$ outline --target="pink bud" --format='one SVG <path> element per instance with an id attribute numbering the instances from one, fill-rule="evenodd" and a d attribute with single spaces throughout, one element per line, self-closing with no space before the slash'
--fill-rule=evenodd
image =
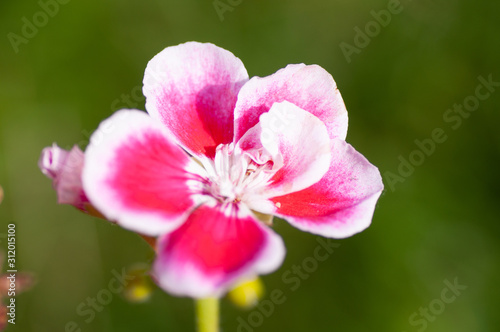
<path id="1" fill-rule="evenodd" d="M 82 188 L 81 174 L 84 162 L 84 154 L 76 144 L 70 151 L 59 148 L 55 143 L 54 145 L 43 149 L 38 164 L 42 172 L 49 178 L 53 180 L 53 188 L 57 191 L 58 199 L 58 203 L 63 204 L 70 204 L 82 210 L 85 210 L 85 204 L 89 202 Z"/>

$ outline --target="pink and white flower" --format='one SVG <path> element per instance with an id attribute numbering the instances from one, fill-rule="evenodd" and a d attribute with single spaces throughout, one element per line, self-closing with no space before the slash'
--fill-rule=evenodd
<path id="1" fill-rule="evenodd" d="M 263 214 L 279 216 L 301 230 L 333 238 L 345 238 L 369 227 L 377 200 L 383 189 L 380 172 L 345 141 L 347 130 L 347 111 L 333 78 L 318 65 L 290 65 L 270 76 L 249 78 L 242 62 L 231 53 L 212 44 L 190 42 L 164 49 L 150 61 L 146 69 L 143 90 L 148 114 L 137 110 L 120 110 L 101 123 L 85 153 L 82 181 L 86 197 L 105 217 L 128 229 L 150 236 L 158 236 L 157 257 L 153 267 L 155 277 L 160 286 L 173 294 L 195 297 L 220 295 L 237 282 L 253 276 L 272 272 L 281 265 L 285 252 L 282 239 L 257 217 Z"/>

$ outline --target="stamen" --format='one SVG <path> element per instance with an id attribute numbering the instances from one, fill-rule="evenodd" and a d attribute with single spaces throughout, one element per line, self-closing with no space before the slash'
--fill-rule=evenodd
<path id="1" fill-rule="evenodd" d="M 204 160 L 203 163 L 209 175 L 210 181 L 208 193 L 215 198 L 224 203 L 237 203 L 244 201 L 244 197 L 248 195 L 252 195 L 269 181 L 273 174 L 268 166 L 272 165 L 272 161 L 268 160 L 262 164 L 255 162 L 250 156 L 235 148 L 233 143 L 224 145 L 222 144 L 216 148 L 216 154 L 214 160 Z"/>

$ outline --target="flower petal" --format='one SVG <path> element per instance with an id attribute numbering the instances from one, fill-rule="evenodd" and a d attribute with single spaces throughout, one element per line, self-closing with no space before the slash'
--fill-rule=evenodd
<path id="1" fill-rule="evenodd" d="M 258 125 L 251 129 L 242 140 L 241 148 L 250 147 L 253 151 L 257 151 L 256 145 L 245 142 L 247 138 L 253 140 L 256 136 L 254 131 L 260 132 L 260 142 L 267 153 L 271 155 L 274 163 L 278 168 L 272 176 L 263 190 L 262 195 L 267 198 L 286 194 L 304 189 L 319 181 L 329 168 L 331 156 L 330 140 L 324 123 L 313 115 L 288 102 L 284 101 L 280 103 L 275 103 L 269 112 L 262 114 Z"/>
<path id="2" fill-rule="evenodd" d="M 38 164 L 40 169 L 47 177 L 53 180 L 53 186 L 57 193 L 59 204 L 69 204 L 74 206 L 81 210 L 84 210 L 88 200 L 83 190 L 81 176 L 84 163 L 84 154 L 76 144 L 70 151 L 59 148 L 55 143 L 52 147 L 43 148 Z"/>
<path id="3" fill-rule="evenodd" d="M 200 192 L 201 188 L 203 169 L 180 148 L 169 140 L 163 127 L 144 112 L 133 110 L 121 110 L 102 122 L 91 138 L 91 143 L 87 149 L 85 166 L 83 172 L 83 182 L 85 191 L 89 199 L 96 208 L 110 220 L 114 220 L 125 228 L 147 235 L 159 235 L 176 228 L 185 218 L 191 209 L 199 203 L 193 195 Z"/>
<path id="4" fill-rule="evenodd" d="M 347 126 L 348 122 L 347 111 L 340 93 L 331 75 L 318 65 L 294 64 L 280 70 L 274 74 L 263 78 L 253 77 L 240 90 L 235 110 L 235 142 L 239 140 L 247 131 L 258 123 L 260 115 L 268 111 L 275 102 L 288 101 L 318 117 L 327 127 L 330 138 L 338 138 L 345 139 L 347 132 Z"/>
<path id="5" fill-rule="evenodd" d="M 370 225 L 376 203 L 383 189 L 382 179 L 377 168 L 371 164 L 349 144 L 342 140 L 333 140 L 331 165 L 328 171 L 319 182 L 304 190 L 279 197 L 271 198 L 277 208 L 276 214 L 282 217 L 299 229 L 328 237 L 339 238 L 348 237 L 365 229 Z"/>
<path id="6" fill-rule="evenodd" d="M 248 75 L 242 62 L 230 52 L 209 43 L 188 42 L 177 46 L 166 48 L 149 62 L 145 72 L 143 92 L 146 97 L 146 108 L 149 114 L 163 123 L 178 143 L 191 153 L 198 156 L 205 155 L 213 159 L 217 145 L 232 143 L 233 136 L 234 108 L 239 89 L 248 79 Z"/>
<path id="7" fill-rule="evenodd" d="M 255 275 L 269 273 L 277 269 L 284 259 L 285 249 L 281 238 L 271 230 L 261 224 L 254 218 L 249 210 L 242 205 L 230 204 L 222 205 L 214 203 L 203 205 L 196 209 L 182 226 L 173 232 L 161 238 L 157 250 L 158 255 L 153 267 L 155 278 L 161 287 L 172 294 L 180 296 L 188 296 L 198 298 L 212 296 L 220 296 L 238 282 Z"/>

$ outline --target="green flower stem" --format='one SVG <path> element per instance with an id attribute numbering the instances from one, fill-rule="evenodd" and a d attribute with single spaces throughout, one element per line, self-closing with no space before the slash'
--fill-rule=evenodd
<path id="1" fill-rule="evenodd" d="M 198 332 L 219 332 L 219 302 L 218 298 L 204 298 L 196 300 L 196 312 L 197 320 Z"/>

